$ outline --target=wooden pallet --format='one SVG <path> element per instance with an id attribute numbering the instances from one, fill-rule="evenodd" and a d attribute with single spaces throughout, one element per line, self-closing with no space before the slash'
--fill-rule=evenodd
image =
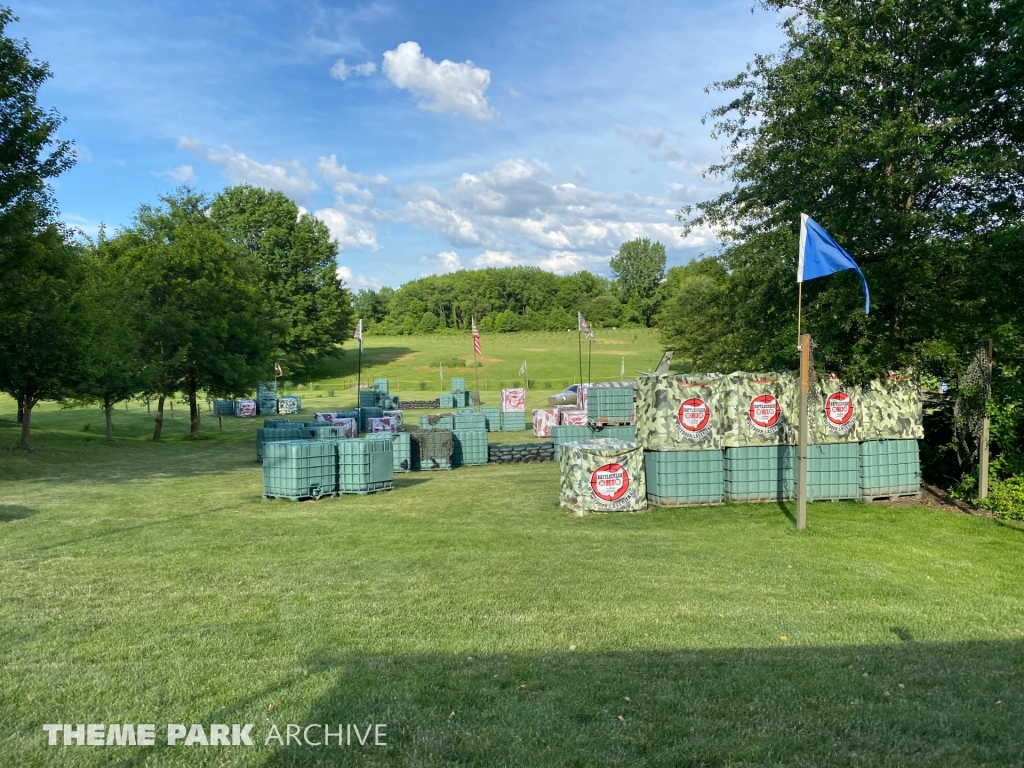
<path id="1" fill-rule="evenodd" d="M 901 498 L 915 498 L 920 499 L 922 495 L 920 489 L 919 491 L 891 494 L 885 494 L 872 496 L 870 495 L 864 495 L 860 498 L 864 503 L 879 502 L 894 502 Z"/>

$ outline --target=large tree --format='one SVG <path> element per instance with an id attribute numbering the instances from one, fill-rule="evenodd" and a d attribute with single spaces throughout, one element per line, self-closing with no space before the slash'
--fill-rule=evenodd
<path id="1" fill-rule="evenodd" d="M 737 333 L 723 355 L 748 365 L 776 367 L 795 363 L 797 289 L 795 278 L 799 216 L 807 212 L 833 234 L 863 268 L 873 293 L 871 315 L 864 317 L 859 281 L 850 271 L 804 284 L 804 328 L 815 336 L 817 360 L 834 370 L 861 376 L 910 365 L 948 375 L 965 362 L 980 336 L 1002 338 L 1004 351 L 1013 346 L 1008 337 L 1023 319 L 1017 290 L 1022 277 L 1024 185 L 1024 3 L 1001 0 L 764 0 L 763 7 L 784 13 L 785 47 L 776 55 L 760 55 L 737 77 L 714 87 L 735 96 L 713 114 L 716 135 L 728 140 L 725 161 L 711 170 L 733 183 L 721 196 L 699 205 L 696 217 L 682 212 L 691 225 L 708 224 L 719 232 L 726 247 L 720 259 L 730 272 L 729 290 L 716 298 L 727 302 Z"/>
<path id="2" fill-rule="evenodd" d="M 214 199 L 211 209 L 212 218 L 233 241 L 246 248 L 261 264 L 261 281 L 273 314 L 284 330 L 277 351 L 292 376 L 299 375 L 322 356 L 334 353 L 351 335 L 353 324 L 350 294 L 337 274 L 337 247 L 324 223 L 307 213 L 300 213 L 296 204 L 282 193 L 244 185 L 226 189 Z"/>
<path id="3" fill-rule="evenodd" d="M 610 267 L 618 282 L 624 307 L 624 315 L 632 320 L 649 326 L 657 309 L 658 287 L 665 276 L 666 254 L 664 245 L 657 241 L 651 242 L 649 238 L 638 238 L 621 244 L 617 254 L 610 259 Z"/>
<path id="4" fill-rule="evenodd" d="M 249 251 L 228 239 L 208 213 L 210 200 L 184 187 L 172 195 L 161 198 L 163 205 L 141 207 L 132 226 L 123 231 L 112 245 L 124 260 L 145 319 L 142 328 L 144 362 L 159 401 L 153 439 L 159 439 L 165 398 L 182 388 L 190 406 L 191 436 L 199 437 L 200 421 L 198 394 L 202 389 L 214 396 L 241 396 L 253 390 L 256 381 L 270 372 L 273 351 L 281 330 L 268 311 L 260 279 L 260 265 Z"/>

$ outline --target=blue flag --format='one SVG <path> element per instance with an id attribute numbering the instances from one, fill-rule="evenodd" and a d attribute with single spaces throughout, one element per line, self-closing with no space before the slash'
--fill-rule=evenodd
<path id="1" fill-rule="evenodd" d="M 861 277 L 865 295 L 865 314 L 869 314 L 870 296 L 866 280 L 860 268 L 843 248 L 837 244 L 823 228 L 806 214 L 801 214 L 801 224 L 799 248 L 798 283 L 848 269 L 856 270 Z"/>

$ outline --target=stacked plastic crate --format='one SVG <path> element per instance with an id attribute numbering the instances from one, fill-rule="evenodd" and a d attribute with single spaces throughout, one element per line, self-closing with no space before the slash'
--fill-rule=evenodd
<path id="1" fill-rule="evenodd" d="M 290 423 L 267 426 L 265 421 L 265 427 L 257 430 L 256 443 L 256 449 L 257 459 L 262 460 L 266 444 L 271 442 L 292 441 L 305 439 L 309 437 L 308 431 L 298 425 L 294 425 Z M 266 420 L 270 421 L 281 421 L 279 420 Z"/>
<path id="2" fill-rule="evenodd" d="M 648 501 L 655 506 L 675 507 L 722 503 L 724 495 L 722 439 L 727 417 L 720 377 L 713 375 L 677 376 L 664 375 L 643 377 L 638 381 L 635 430 L 637 441 L 644 449 L 644 468 Z M 597 390 L 590 389 L 588 403 Z"/>
<path id="3" fill-rule="evenodd" d="M 501 409 L 497 406 L 481 406 L 479 410 L 480 414 L 484 416 L 486 420 L 486 429 L 490 432 L 496 432 L 501 430 Z"/>
<path id="4" fill-rule="evenodd" d="M 501 431 L 526 431 L 525 397 L 525 388 L 519 388 L 501 389 Z"/>
<path id="5" fill-rule="evenodd" d="M 338 493 L 363 495 L 393 489 L 394 475 L 392 440 L 370 438 L 366 439 L 340 440 L 330 442 L 336 449 L 337 463 Z"/>
<path id="6" fill-rule="evenodd" d="M 488 457 L 488 450 L 487 431 L 483 428 L 457 428 L 452 431 L 453 439 L 452 466 L 461 466 L 483 465 L 487 463 Z"/>
<path id="7" fill-rule="evenodd" d="M 263 466 L 263 497 L 297 500 L 318 499 L 327 496 L 335 496 L 338 492 L 337 449 L 334 441 L 299 440 L 267 443 L 264 447 Z"/>
<path id="8" fill-rule="evenodd" d="M 257 387 L 257 407 L 259 415 L 271 415 L 277 413 L 277 380 L 269 382 L 258 382 Z"/>
<path id="9" fill-rule="evenodd" d="M 388 394 L 389 392 L 389 380 L 385 378 L 378 378 L 373 380 L 373 391 L 377 393 Z"/>
<path id="10" fill-rule="evenodd" d="M 556 460 L 560 459 L 562 445 L 571 442 L 581 442 L 593 439 L 594 435 L 594 431 L 588 426 L 577 426 L 553 425 L 550 429 L 550 435 L 554 450 Z"/>
<path id="11" fill-rule="evenodd" d="M 396 434 L 382 433 L 368 434 L 367 439 L 387 440 L 391 442 L 392 448 L 393 472 L 398 473 L 403 473 L 411 471 L 415 468 L 412 447 L 411 433 L 403 432 Z"/>
<path id="12" fill-rule="evenodd" d="M 234 400 L 228 399 L 217 399 L 213 401 L 213 414 L 217 416 L 234 415 Z"/>
<path id="13" fill-rule="evenodd" d="M 586 407 L 587 423 L 594 426 L 603 425 L 631 425 L 635 424 L 634 387 L 600 387 L 592 386 L 586 388 L 587 394 Z"/>
<path id="14" fill-rule="evenodd" d="M 454 428 L 454 414 L 436 414 L 432 415 L 419 416 L 419 428 L 422 430 L 430 430 L 435 429 L 450 430 Z"/>
<path id="15" fill-rule="evenodd" d="M 359 432 L 367 432 L 367 421 L 372 418 L 379 418 L 383 417 L 383 409 L 375 406 L 361 406 L 359 409 Z"/>

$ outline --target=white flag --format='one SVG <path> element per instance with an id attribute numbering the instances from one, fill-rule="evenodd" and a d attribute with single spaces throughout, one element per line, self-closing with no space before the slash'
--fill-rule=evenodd
<path id="1" fill-rule="evenodd" d="M 521 376 L 527 373 L 527 363 L 524 359 L 524 361 L 519 371 L 519 375 Z"/>
<path id="2" fill-rule="evenodd" d="M 625 369 L 624 358 L 623 356 L 620 371 L 620 376 L 624 376 L 625 372 Z"/>
<path id="3" fill-rule="evenodd" d="M 363 345 L 363 334 L 362 319 L 360 318 L 354 333 L 354 337 L 358 342 L 360 350 Z"/>

